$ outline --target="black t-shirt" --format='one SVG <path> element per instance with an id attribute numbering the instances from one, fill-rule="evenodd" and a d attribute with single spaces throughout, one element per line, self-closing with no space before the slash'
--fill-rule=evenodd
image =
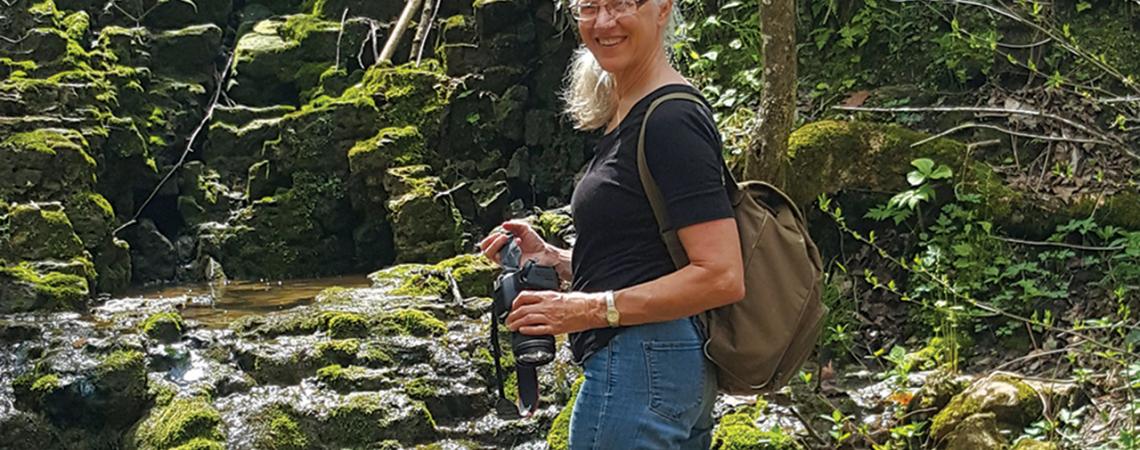
<path id="1" fill-rule="evenodd" d="M 601 138 L 583 176 L 575 187 L 571 201 L 571 208 L 577 234 L 572 255 L 573 291 L 593 292 L 622 289 L 658 278 L 676 270 L 663 241 L 639 177 L 636 154 L 638 137 L 646 110 L 652 101 L 668 93 L 683 91 L 701 95 L 693 87 L 680 84 L 671 84 L 659 88 L 640 100 L 616 128 Z M 647 127 L 645 148 L 647 164 L 664 198 L 670 224 L 673 229 L 712 220 L 734 217 L 722 179 L 723 165 L 720 137 L 708 106 L 678 99 L 661 103 L 651 116 Z M 574 361 L 580 362 L 607 343 L 622 328 L 602 328 L 569 335 Z"/>

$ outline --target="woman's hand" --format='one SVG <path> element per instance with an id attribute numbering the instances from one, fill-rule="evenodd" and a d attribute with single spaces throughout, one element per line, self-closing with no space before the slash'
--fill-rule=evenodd
<path id="1" fill-rule="evenodd" d="M 514 301 L 512 310 L 507 319 L 507 326 L 512 330 L 527 335 L 553 335 L 583 331 L 608 326 L 605 317 L 606 305 L 604 293 L 597 293 L 541 291 L 522 291 Z"/>
<path id="2" fill-rule="evenodd" d="M 548 249 L 548 245 L 542 238 L 529 224 L 519 221 L 508 221 L 501 224 L 502 229 L 510 233 L 517 239 L 521 254 L 520 263 L 533 259 L 540 265 L 554 266 L 558 261 Z M 500 250 L 512 238 L 503 232 L 492 232 L 479 243 L 482 254 L 495 263 L 501 264 L 499 257 Z"/>

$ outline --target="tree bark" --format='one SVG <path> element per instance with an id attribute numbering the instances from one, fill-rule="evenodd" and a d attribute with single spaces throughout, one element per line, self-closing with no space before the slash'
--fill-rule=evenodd
<path id="1" fill-rule="evenodd" d="M 385 63 L 390 62 L 400 39 L 406 30 L 415 12 L 420 8 L 421 0 L 407 0 L 401 15 L 396 24 L 392 28 L 386 44 L 380 54 L 378 59 L 378 63 Z"/>
<path id="2" fill-rule="evenodd" d="M 417 67 L 420 63 L 422 56 L 431 28 L 434 24 L 435 10 L 438 0 L 424 0 L 421 17 L 416 33 L 414 36 L 409 57 L 409 61 L 415 61 Z"/>
<path id="3" fill-rule="evenodd" d="M 785 183 L 788 141 L 795 120 L 797 67 L 795 35 L 795 0 L 760 0 L 760 22 L 762 42 L 763 67 L 759 109 L 745 160 L 745 178 L 766 181 L 782 188 Z"/>

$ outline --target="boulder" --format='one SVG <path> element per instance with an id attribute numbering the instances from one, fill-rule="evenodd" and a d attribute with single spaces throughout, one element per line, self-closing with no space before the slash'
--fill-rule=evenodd
<path id="1" fill-rule="evenodd" d="M 439 178 L 429 175 L 430 168 L 426 164 L 388 169 L 384 182 L 385 188 L 391 197 L 386 206 L 391 213 L 389 221 L 392 225 L 397 258 L 398 262 L 420 262 L 437 261 L 454 255 L 463 248 L 462 219 L 446 195 L 438 195 L 444 188 Z"/>
<path id="2" fill-rule="evenodd" d="M 16 133 L 4 137 L 0 143 L 0 197 L 9 199 L 60 200 L 70 193 L 91 191 L 95 184 L 96 160 L 92 158 L 87 140 L 78 131 L 62 128 L 47 128 Z"/>
<path id="3" fill-rule="evenodd" d="M 124 235 L 130 247 L 132 273 L 131 278 L 138 283 L 170 281 L 174 278 L 176 267 L 178 263 L 177 256 L 174 246 L 168 238 L 159 231 L 153 221 L 144 218 L 139 220 L 137 224 L 126 229 Z"/>
<path id="4" fill-rule="evenodd" d="M 69 428 L 76 427 L 96 432 L 109 431 L 123 431 L 138 420 L 150 399 L 147 388 L 145 355 L 137 351 L 117 351 L 106 355 L 97 360 L 76 365 L 62 360 L 47 361 L 36 366 L 36 370 L 23 375 L 13 382 L 17 403 L 21 409 L 42 413 L 53 425 Z"/>
<path id="5" fill-rule="evenodd" d="M 135 432 L 132 441 L 134 448 L 138 450 L 155 450 L 176 448 L 189 448 L 200 449 L 225 448 L 223 444 L 225 437 L 221 417 L 218 411 L 211 406 L 206 398 L 179 398 L 172 400 L 169 404 L 152 409 Z"/>
<path id="6" fill-rule="evenodd" d="M 1007 436 L 1018 433 L 1041 416 L 1043 409 L 1042 397 L 1048 393 L 1041 392 L 1018 378 L 1008 375 L 992 375 L 977 381 L 961 393 L 953 397 L 947 405 L 931 420 L 930 437 L 943 448 L 952 450 L 982 448 L 1003 448 L 1009 445 Z"/>
<path id="7" fill-rule="evenodd" d="M 172 77 L 193 80 L 208 86 L 213 84 L 215 59 L 220 56 L 223 31 L 217 25 L 211 24 L 191 26 L 176 30 L 165 31 L 154 35 L 151 46 L 151 60 L 154 71 L 159 74 Z M 165 2 L 169 3 L 185 3 L 183 2 Z"/>

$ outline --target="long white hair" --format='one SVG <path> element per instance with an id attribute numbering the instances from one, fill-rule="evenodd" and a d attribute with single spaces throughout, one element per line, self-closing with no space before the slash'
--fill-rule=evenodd
<path id="1" fill-rule="evenodd" d="M 616 112 L 617 100 L 614 91 L 614 81 L 612 75 L 603 69 L 586 46 L 582 43 L 575 51 L 570 61 L 565 80 L 566 85 L 562 93 L 562 98 L 565 103 L 564 113 L 568 114 L 574 122 L 575 128 L 582 130 L 593 130 L 604 127 L 613 117 Z M 680 15 L 677 11 L 679 4 L 675 1 L 668 22 L 663 31 L 663 45 L 667 56 L 672 55 L 672 43 L 676 40 L 675 31 L 680 20 Z M 660 6 L 667 0 L 652 0 Z"/>

